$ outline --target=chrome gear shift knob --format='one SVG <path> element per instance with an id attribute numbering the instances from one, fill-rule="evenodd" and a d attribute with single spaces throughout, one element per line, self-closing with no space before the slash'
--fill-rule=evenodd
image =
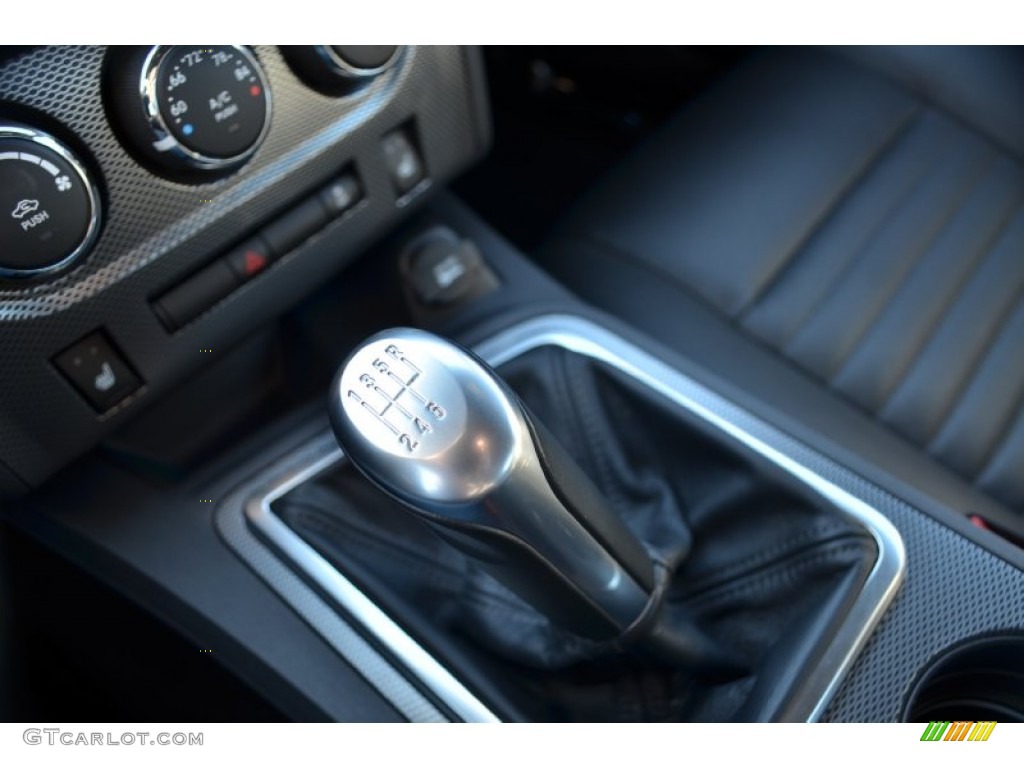
<path id="1" fill-rule="evenodd" d="M 471 353 L 449 341 L 420 330 L 401 328 L 378 333 L 358 346 L 340 368 L 330 391 L 329 413 L 338 442 L 356 468 L 380 488 L 406 506 L 440 534 L 559 625 L 593 639 L 611 639 L 622 635 L 646 613 L 654 586 L 654 569 L 645 548 L 613 513 L 597 489 L 544 427 L 536 422 L 497 374 Z"/>

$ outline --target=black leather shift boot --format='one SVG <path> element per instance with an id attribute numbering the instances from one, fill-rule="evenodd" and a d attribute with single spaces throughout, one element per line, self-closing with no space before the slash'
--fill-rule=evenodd
<path id="1" fill-rule="evenodd" d="M 554 628 L 548 620 L 470 563 L 347 465 L 294 489 L 274 506 L 284 520 L 372 597 L 504 716 L 543 720 L 755 720 L 787 718 L 787 694 L 815 660 L 876 558 L 873 539 L 859 527 L 756 457 L 710 433 L 692 417 L 597 362 L 552 346 L 525 354 L 499 371 L 534 413 L 565 446 L 655 557 L 675 572 L 660 620 L 684 627 L 688 621 L 748 662 L 752 673 L 734 681 L 716 682 L 693 670 L 673 668 L 636 650 L 584 640 Z"/>

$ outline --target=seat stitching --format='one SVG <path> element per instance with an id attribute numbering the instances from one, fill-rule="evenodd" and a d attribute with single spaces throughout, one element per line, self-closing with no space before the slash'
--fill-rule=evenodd
<path id="1" fill-rule="evenodd" d="M 920 247 L 915 257 L 910 261 L 902 275 L 897 275 L 893 286 L 888 295 L 853 341 L 851 346 L 840 360 L 832 366 L 833 370 L 827 377 L 830 385 L 842 374 L 847 364 L 864 342 L 911 276 L 926 258 L 942 235 L 946 231 L 966 202 L 977 189 L 989 169 L 993 168 L 999 156 L 992 150 L 988 149 L 983 161 L 978 163 L 968 182 L 939 220 L 932 225 L 932 230 Z"/>
<path id="2" fill-rule="evenodd" d="M 981 468 L 972 479 L 982 489 L 988 481 L 998 480 L 998 476 L 992 477 L 986 481 L 986 476 L 1008 448 L 1008 441 L 1013 437 L 1024 422 L 1024 390 L 1018 396 L 1013 410 L 1017 412 L 1016 418 L 1008 418 L 1004 433 L 1000 437 L 995 449 L 989 454 Z"/>
<path id="3" fill-rule="evenodd" d="M 871 156 L 835 196 L 832 204 L 825 209 L 811 225 L 786 259 L 781 262 L 751 297 L 740 306 L 733 314 L 740 323 L 744 323 L 749 312 L 780 283 L 819 232 L 835 215 L 843 206 L 844 202 L 861 187 L 885 159 L 896 151 L 897 147 L 902 144 L 922 115 L 923 105 L 918 103 L 909 111 L 907 115 L 883 141 Z"/>
<path id="4" fill-rule="evenodd" d="M 913 94 L 922 100 L 930 109 L 943 115 L 966 131 L 971 133 L 992 146 L 998 151 L 1008 156 L 1016 162 L 1024 162 L 1024 154 L 1017 148 L 1007 143 L 1002 137 L 995 134 L 980 122 L 974 122 L 960 112 L 954 110 L 945 104 L 934 100 L 929 94 L 914 89 Z"/>
<path id="5" fill-rule="evenodd" d="M 819 313 L 855 269 L 859 262 L 859 256 L 876 241 L 880 233 L 885 227 L 915 196 L 920 188 L 936 169 L 936 162 L 923 163 L 923 167 L 906 192 L 875 224 L 859 250 L 852 254 L 846 263 L 832 279 L 827 288 L 805 312 L 783 339 L 779 340 L 778 347 L 783 353 L 796 336 L 803 330 L 813 317 Z M 941 157 L 946 147 L 953 141 L 953 137 L 947 137 L 940 144 L 934 154 Z"/>
<path id="6" fill-rule="evenodd" d="M 910 354 L 906 356 L 906 360 L 899 376 L 884 395 L 875 413 L 882 414 L 886 409 L 892 400 L 901 390 L 914 370 L 924 352 L 932 343 L 948 317 L 950 308 L 956 304 L 962 297 L 966 287 L 970 285 L 993 254 L 1008 227 L 1016 218 L 1024 201 L 1024 195 L 1017 195 L 1011 202 L 997 226 L 976 253 L 969 270 L 964 276 L 951 294 L 929 329 Z"/>
<path id="7" fill-rule="evenodd" d="M 937 427 L 930 431 L 924 442 L 930 455 L 934 455 L 932 451 L 932 445 L 937 436 L 941 434 L 949 421 L 961 405 L 964 397 L 984 366 L 986 360 L 992 352 L 996 342 L 1005 331 L 1010 318 L 1015 314 L 1024 299 L 1024 282 L 1020 282 L 1015 291 L 1013 298 L 986 336 L 983 344 L 978 345 L 972 358 L 972 363 L 968 369 L 970 373 L 958 387 L 955 394 L 951 399 L 941 418 L 936 421 Z"/>
<path id="8" fill-rule="evenodd" d="M 1001 424 L 997 434 L 990 443 L 982 457 L 979 465 L 980 469 L 971 476 L 976 482 L 985 472 L 1014 432 L 1024 405 L 1024 385 L 1022 385 L 1013 399 L 1011 406 L 1005 411 L 1006 415 Z"/>
<path id="9" fill-rule="evenodd" d="M 568 241 L 575 240 L 589 245 L 619 260 L 651 273 L 655 278 L 660 278 L 677 290 L 721 319 L 724 324 L 735 329 L 744 340 L 770 354 L 774 360 L 809 380 L 823 386 L 828 393 L 840 399 L 869 418 L 873 418 L 873 414 L 840 390 L 829 386 L 827 381 L 818 376 L 814 371 L 795 360 L 781 353 L 779 349 L 735 322 L 734 318 L 722 313 L 719 307 L 695 290 L 679 277 L 658 268 L 649 261 L 587 233 L 567 231 L 560 235 L 561 239 Z M 887 424 L 883 426 L 897 434 Z M 652 338 L 657 338 L 656 334 L 652 334 Z"/>
<path id="10" fill-rule="evenodd" d="M 1017 382 L 1018 390 L 1008 401 L 1003 409 L 1004 418 L 998 419 L 1001 423 L 996 434 L 985 448 L 982 456 L 978 458 L 979 469 L 967 476 L 976 480 L 984 472 L 995 453 L 1009 437 L 1016 422 L 1015 416 L 1024 404 L 1024 381 Z M 976 372 L 980 373 L 987 359 L 993 352 L 997 343 L 1008 331 L 1008 322 L 1023 306 L 1024 290 L 1020 298 L 1014 303 L 1005 323 L 1000 327 L 986 356 L 977 367 Z M 1000 404 L 994 401 L 993 407 L 998 408 Z M 938 433 L 940 437 L 944 429 Z"/>

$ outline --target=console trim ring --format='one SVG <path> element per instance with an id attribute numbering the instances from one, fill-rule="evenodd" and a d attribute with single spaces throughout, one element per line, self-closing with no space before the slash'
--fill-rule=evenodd
<path id="1" fill-rule="evenodd" d="M 313 47 L 320 58 L 333 72 L 349 80 L 360 80 L 381 74 L 393 65 L 402 54 L 406 46 L 398 45 L 386 61 L 379 66 L 367 68 L 355 66 L 344 59 L 329 45 L 315 45 Z"/>

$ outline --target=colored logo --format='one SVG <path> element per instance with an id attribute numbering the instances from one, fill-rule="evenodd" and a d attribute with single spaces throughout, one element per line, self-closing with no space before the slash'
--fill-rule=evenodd
<path id="1" fill-rule="evenodd" d="M 970 721 L 932 721 L 927 726 L 919 740 L 924 741 L 987 741 L 997 724 L 997 721 L 980 721 L 976 722 Z"/>

